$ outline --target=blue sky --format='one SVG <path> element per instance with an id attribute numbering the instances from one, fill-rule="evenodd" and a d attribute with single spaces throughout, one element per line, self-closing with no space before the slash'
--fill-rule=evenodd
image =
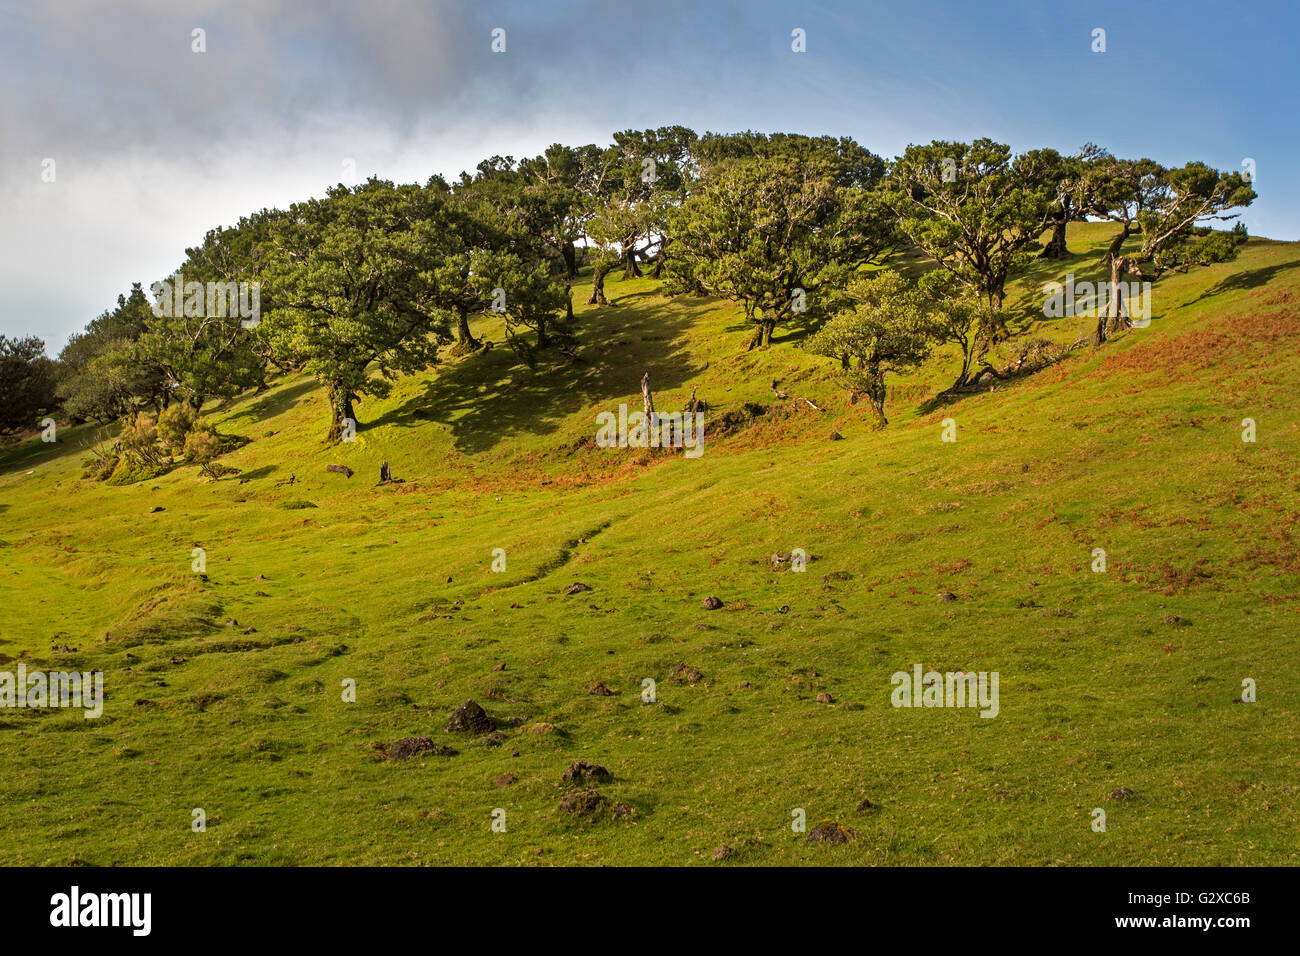
<path id="1" fill-rule="evenodd" d="M 1022 149 L 1048 145 L 1068 153 L 1091 140 L 1118 154 L 1177 164 L 1196 159 L 1227 170 L 1254 159 L 1260 198 L 1242 217 L 1254 235 L 1300 239 L 1300 193 L 1295 174 L 1298 11 L 1292 4 L 972 2 L 828 3 L 724 2 L 424 2 L 251 4 L 139 0 L 25 3 L 0 2 L 0 334 L 40 334 L 52 353 L 134 281 L 148 283 L 169 273 L 206 229 L 252 210 L 319 194 L 354 161 L 357 174 L 420 182 L 436 171 L 450 176 L 492 153 L 531 155 L 553 142 L 606 142 L 614 129 L 680 124 L 702 131 L 772 130 L 849 135 L 889 159 L 911 142 L 988 136 Z M 491 30 L 506 29 L 506 53 L 491 52 Z M 790 50 L 795 27 L 806 31 L 806 53 Z M 191 33 L 205 29 L 207 52 L 193 53 Z M 40 179 L 45 158 L 56 159 L 55 182 Z M 1092 52 L 1094 28 L 1105 30 L 1106 52 Z"/>

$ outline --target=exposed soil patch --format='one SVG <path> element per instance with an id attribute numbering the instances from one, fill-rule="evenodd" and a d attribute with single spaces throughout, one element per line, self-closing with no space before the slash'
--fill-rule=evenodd
<path id="1" fill-rule="evenodd" d="M 614 777 L 605 767 L 580 760 L 572 763 L 563 773 L 562 779 L 565 783 L 586 786 L 593 783 L 611 783 Z"/>
<path id="2" fill-rule="evenodd" d="M 486 734 L 494 730 L 496 726 L 495 721 L 487 715 L 481 706 L 471 699 L 466 701 L 456 708 L 445 728 L 445 732 Z"/>

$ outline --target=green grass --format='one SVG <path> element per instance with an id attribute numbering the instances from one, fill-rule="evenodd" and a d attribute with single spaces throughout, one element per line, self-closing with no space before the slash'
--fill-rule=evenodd
<path id="1" fill-rule="evenodd" d="M 877 432 L 789 331 L 764 353 L 747 353 L 738 311 L 724 302 L 662 298 L 653 279 L 607 282 L 614 309 L 578 308 L 584 361 L 523 368 L 490 323 L 480 328 L 495 348 L 399 381 L 388 399 L 362 403 L 356 443 L 325 447 L 325 396 L 300 377 L 211 412 L 222 430 L 251 440 L 222 459 L 250 480 L 199 481 L 193 466 L 126 488 L 81 480 L 81 461 L 97 430 L 64 428 L 53 447 L 31 439 L 0 455 L 0 668 L 103 669 L 108 697 L 102 719 L 85 722 L 77 711 L 0 710 L 0 863 L 13 864 L 704 864 L 725 843 L 735 864 L 1296 864 L 1300 782 L 1295 769 L 1298 581 L 1300 245 L 1252 239 L 1238 260 L 1160 281 L 1152 324 L 1037 374 L 931 411 L 918 410 L 955 375 L 955 356 L 942 351 L 914 377 L 891 381 L 890 427 Z M 750 427 L 707 440 L 702 458 L 592 447 L 596 412 L 639 403 L 639 377 L 649 370 L 660 410 L 680 408 L 694 385 L 718 415 L 756 401 L 773 407 Z M 1001 672 L 1001 713 L 890 707 L 891 675 L 913 666 Z M 1027 334 L 1073 343 L 1088 319 L 1042 320 L 1037 284 L 1070 271 L 1094 277 L 1105 225 L 1072 228 L 1072 261 L 1040 264 L 1008 302 Z M 573 818 L 559 810 L 562 771 L 577 758 L 607 766 L 615 780 L 598 788 L 632 815 Z M 453 707 L 471 697 L 506 726 L 500 746 L 441 732 Z M 792 809 L 854 829 L 848 845 L 807 844 L 789 828 Z M 455 746 L 459 754 L 385 762 L 375 747 L 415 733 Z M 813 556 L 804 574 L 772 570 L 766 556 L 799 547 Z M 706 675 L 693 686 L 667 680 L 679 662 Z M 1246 676 L 1258 682 L 1258 703 L 1233 703 Z M 406 483 L 375 488 L 381 459 Z M 192 548 L 206 549 L 206 578 L 190 571 Z M 640 703 L 643 678 L 657 680 L 658 703 Z M 1256 444 L 1239 440 L 1244 417 L 1259 423 Z M 1108 572 L 1091 572 L 1092 548 L 1107 550 Z M 956 419 L 958 442 L 939 441 L 944 417 Z M 823 409 L 771 396 L 769 382 Z M 207 811 L 208 831 L 191 832 L 194 807 Z M 1090 829 L 1095 807 L 1107 810 L 1107 832 Z M 493 808 L 506 810 L 507 832 L 492 832 Z M 357 681 L 357 703 L 340 699 L 346 678 Z M 490 570 L 495 547 L 506 551 L 506 572 Z M 324 470 L 333 461 L 355 469 L 351 480 Z M 616 695 L 589 695 L 598 680 Z"/>

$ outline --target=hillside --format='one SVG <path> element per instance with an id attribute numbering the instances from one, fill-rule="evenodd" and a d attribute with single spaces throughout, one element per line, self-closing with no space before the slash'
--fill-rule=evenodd
<path id="1" fill-rule="evenodd" d="M 1300 482 L 1300 245 L 1252 238 L 1237 260 L 1160 280 L 1151 326 L 939 408 L 923 403 L 953 380 L 955 356 L 939 351 L 916 376 L 890 380 L 889 427 L 878 431 L 834 382 L 832 363 L 798 350 L 799 333 L 780 332 L 770 350 L 749 352 L 739 310 L 721 301 L 662 297 L 654 280 L 606 281 L 613 307 L 594 309 L 575 286 L 581 359 L 524 367 L 490 322 L 477 328 L 495 347 L 398 381 L 389 398 L 360 404 L 357 441 L 331 448 L 321 442 L 328 416 L 324 395 L 302 376 L 206 412 L 223 431 L 249 440 L 222 460 L 242 473 L 213 484 L 189 466 L 135 486 L 113 487 L 81 479 L 83 457 L 102 433 L 88 426 L 61 430 L 53 447 L 31 438 L 0 455 L 0 653 L 14 666 L 105 671 L 105 716 L 11 709 L 0 713 L 0 826 L 17 838 L 0 851 L 2 864 L 705 863 L 724 844 L 732 864 L 1297 864 L 1300 792 L 1295 765 Z M 702 457 L 594 447 L 596 414 L 640 404 L 639 381 L 648 370 L 659 409 L 680 409 L 694 389 L 712 406 Z M 1095 279 L 1109 227 L 1070 227 L 1071 260 L 1039 264 L 1007 304 L 1023 320 L 1002 361 L 1031 338 L 1076 342 L 1091 320 L 1041 318 L 1041 282 L 1072 272 Z M 1000 713 L 892 708 L 890 676 L 915 666 L 1001 673 Z M 562 773 L 576 759 L 608 767 L 607 805 L 591 817 L 561 811 Z M 472 697 L 500 724 L 500 739 L 442 732 L 454 707 Z M 795 808 L 856 832 L 845 845 L 809 844 L 789 827 Z M 459 753 L 382 760 L 384 747 L 415 734 Z M 801 547 L 811 556 L 805 574 L 773 567 L 769 555 Z M 381 460 L 404 483 L 375 487 Z M 702 674 L 693 684 L 669 679 L 680 663 Z M 1258 702 L 1238 703 L 1245 677 L 1257 682 Z M 190 571 L 194 547 L 206 550 L 206 577 Z M 206 810 L 207 832 L 191 831 L 191 809 Z M 641 703 L 643 679 L 657 681 L 657 702 Z M 940 441 L 942 419 L 955 420 L 958 441 Z M 1093 548 L 1107 551 L 1107 572 L 1092 572 Z M 1107 811 L 1107 832 L 1092 832 L 1093 808 Z M 1242 442 L 1242 419 L 1255 419 L 1257 442 Z M 493 809 L 505 809 L 506 833 L 492 832 Z M 344 680 L 356 680 L 356 703 L 340 699 Z"/>

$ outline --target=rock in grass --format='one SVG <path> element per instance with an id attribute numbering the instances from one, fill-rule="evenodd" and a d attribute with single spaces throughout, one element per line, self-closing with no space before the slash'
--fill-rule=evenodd
<path id="1" fill-rule="evenodd" d="M 714 850 L 712 854 L 712 859 L 715 861 L 721 861 L 732 855 L 733 851 L 732 848 L 726 845 L 721 845 Z"/>
<path id="2" fill-rule="evenodd" d="M 590 763 L 584 760 L 580 760 L 572 763 L 562 775 L 562 779 L 565 783 L 576 784 L 582 786 L 592 783 L 610 783 L 613 779 L 612 774 L 602 766 Z"/>
<path id="3" fill-rule="evenodd" d="M 715 610 L 720 608 L 723 606 L 723 602 L 715 596 L 709 596 L 703 600 L 703 607 L 708 610 Z"/>
<path id="4" fill-rule="evenodd" d="M 1126 787 L 1121 787 L 1111 793 L 1110 798 L 1116 800 L 1126 800 L 1131 798 L 1135 794 L 1132 790 Z"/>
<path id="5" fill-rule="evenodd" d="M 580 582 L 575 582 L 567 587 L 564 592 L 566 595 L 570 595 L 592 590 L 588 585 Z"/>
<path id="6" fill-rule="evenodd" d="M 844 827 L 833 821 L 826 821 L 807 833 L 805 840 L 809 844 L 813 843 L 824 842 L 836 844 L 846 844 L 855 836 L 854 831 Z"/>
<path id="7" fill-rule="evenodd" d="M 832 695 L 826 692 L 822 692 L 818 694 L 816 699 L 818 703 L 827 704 L 833 704 L 834 702 Z"/>
<path id="8" fill-rule="evenodd" d="M 471 699 L 464 702 L 456 708 L 445 728 L 445 732 L 486 734 L 494 730 L 496 726 L 495 721 L 487 715 L 481 706 Z"/>
<path id="9" fill-rule="evenodd" d="M 613 696 L 614 692 L 601 682 L 596 682 L 589 687 L 588 694 L 598 696 Z"/>
<path id="10" fill-rule="evenodd" d="M 494 777 L 492 781 L 493 785 L 499 789 L 504 789 L 516 782 L 518 778 L 514 774 L 504 773 Z"/>
<path id="11" fill-rule="evenodd" d="M 352 477 L 353 471 L 348 466 L 340 464 L 330 464 L 326 466 L 326 470 L 330 472 L 342 474 L 347 478 Z"/>
<path id="12" fill-rule="evenodd" d="M 420 753 L 430 753 L 442 756 L 451 756 L 457 753 L 454 749 L 434 743 L 429 737 L 411 736 L 398 741 L 389 748 L 386 756 L 391 760 L 406 760 Z"/>
<path id="13" fill-rule="evenodd" d="M 567 794 L 560 802 L 559 809 L 575 815 L 590 815 L 596 812 L 607 802 L 605 797 L 597 791 L 589 788 L 575 790 Z"/>

